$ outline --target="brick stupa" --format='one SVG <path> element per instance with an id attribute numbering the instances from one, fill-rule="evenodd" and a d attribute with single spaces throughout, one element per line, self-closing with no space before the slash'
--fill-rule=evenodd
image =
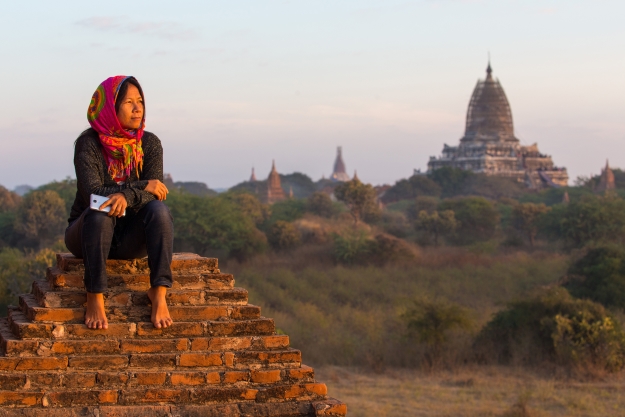
<path id="1" fill-rule="evenodd" d="M 175 254 L 173 259 L 174 285 L 167 298 L 174 324 L 166 329 L 155 329 L 150 320 L 151 308 L 146 294 L 149 284 L 147 260 L 108 261 L 109 289 L 105 295 L 109 326 L 108 330 L 90 330 L 83 324 L 86 296 L 82 279 L 84 268 L 82 261 L 68 254 L 58 254 L 56 267 L 48 268 L 47 279 L 33 282 L 32 294 L 19 296 L 20 307 L 9 307 L 8 318 L 0 320 L 0 416 L 38 416 L 55 417 L 80 416 L 115 417 L 148 416 L 247 417 L 346 416 L 346 405 L 327 396 L 326 385 L 315 381 L 313 369 L 301 363 L 301 351 L 289 347 L 289 336 L 276 334 L 273 320 L 261 316 L 259 307 L 249 304 L 246 289 L 234 287 L 233 275 L 220 273 L 216 259 L 189 254 Z"/>

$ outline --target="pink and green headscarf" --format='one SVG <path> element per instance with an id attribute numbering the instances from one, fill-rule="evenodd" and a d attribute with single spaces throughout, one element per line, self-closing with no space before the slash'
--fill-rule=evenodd
<path id="1" fill-rule="evenodd" d="M 98 133 L 108 167 L 108 171 L 112 178 L 118 181 L 127 179 L 134 169 L 141 170 L 143 162 L 143 152 L 141 142 L 145 126 L 145 112 L 140 128 L 135 130 L 126 130 L 121 126 L 116 114 L 115 103 L 121 86 L 130 76 L 115 76 L 107 79 L 99 85 L 92 97 L 87 114 L 88 120 L 92 128 Z"/>

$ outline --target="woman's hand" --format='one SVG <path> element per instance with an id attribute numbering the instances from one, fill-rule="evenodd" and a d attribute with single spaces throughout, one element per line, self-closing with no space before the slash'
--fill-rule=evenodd
<path id="1" fill-rule="evenodd" d="M 122 217 L 127 207 L 127 201 L 123 193 L 116 193 L 109 196 L 109 199 L 102 204 L 99 209 L 102 210 L 109 205 L 111 208 L 110 213 L 109 211 L 108 216 L 113 217 Z"/>
<path id="2" fill-rule="evenodd" d="M 148 180 L 148 184 L 144 190 L 152 194 L 159 200 L 165 200 L 168 192 L 167 188 L 160 180 L 156 179 L 151 179 L 153 180 Z"/>

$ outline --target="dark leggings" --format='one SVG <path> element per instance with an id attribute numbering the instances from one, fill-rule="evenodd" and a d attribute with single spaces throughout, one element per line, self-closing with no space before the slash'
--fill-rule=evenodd
<path id="1" fill-rule="evenodd" d="M 106 213 L 87 209 L 67 227 L 65 234 L 65 244 L 73 255 L 84 260 L 85 268 L 84 280 L 87 293 L 104 293 L 107 289 L 106 259 L 134 259 L 148 256 L 148 265 L 150 269 L 150 282 L 152 287 L 163 286 L 171 288 L 172 284 L 171 264 L 173 249 L 173 220 L 168 208 L 162 201 L 155 200 L 148 203 L 136 214 L 128 214 L 122 218 L 110 217 Z"/>

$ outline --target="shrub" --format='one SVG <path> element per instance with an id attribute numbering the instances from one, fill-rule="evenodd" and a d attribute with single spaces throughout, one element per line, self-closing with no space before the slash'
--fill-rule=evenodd
<path id="1" fill-rule="evenodd" d="M 368 236 L 366 232 L 362 230 L 357 230 L 339 234 L 333 234 L 333 253 L 336 260 L 341 263 L 349 264 L 364 263 L 368 261 L 368 257 L 372 251 L 373 242 Z"/>
<path id="2" fill-rule="evenodd" d="M 415 258 L 415 253 L 411 246 L 406 241 L 387 234 L 378 234 L 369 244 L 369 252 L 370 256 L 366 261 L 366 263 L 374 263 L 380 266 L 385 265 L 391 262 L 396 263 L 411 260 Z"/>
<path id="3" fill-rule="evenodd" d="M 382 198 L 383 202 L 388 203 L 408 199 L 413 199 L 419 196 L 431 196 L 438 197 L 441 193 L 441 187 L 435 182 L 426 176 L 424 175 L 414 175 L 407 179 L 403 179 L 396 182 L 395 185 L 387 190 Z"/>
<path id="4" fill-rule="evenodd" d="M 621 369 L 625 363 L 625 335 L 619 324 L 608 314 L 603 306 L 592 301 L 575 299 L 563 288 L 554 288 L 541 295 L 508 304 L 507 308 L 497 313 L 481 332 L 476 341 L 476 347 L 481 360 L 493 360 L 506 363 L 538 364 L 545 361 L 562 365 L 583 367 L 614 371 Z"/>
<path id="5" fill-rule="evenodd" d="M 307 198 L 307 210 L 311 213 L 321 217 L 328 218 L 333 217 L 337 212 L 336 208 L 332 200 L 329 195 L 323 192 L 315 192 Z"/>
<path id="6" fill-rule="evenodd" d="M 452 210 L 457 222 L 456 233 L 449 238 L 457 244 L 469 244 L 488 240 L 492 238 L 496 232 L 500 217 L 499 213 L 490 201 L 482 197 L 459 197 L 452 199 L 444 200 L 438 207 L 438 211 Z"/>
<path id="7" fill-rule="evenodd" d="M 590 299 L 609 307 L 625 308 L 625 249 L 615 245 L 597 247 L 589 250 L 586 254 L 569 268 L 567 279 L 564 285 L 574 297 Z"/>
<path id="8" fill-rule="evenodd" d="M 306 199 L 288 199 L 274 203 L 270 208 L 271 210 L 271 215 L 268 221 L 271 224 L 277 221 L 281 221 L 292 222 L 304 216 L 306 209 Z"/>
<path id="9" fill-rule="evenodd" d="M 277 249 L 290 249 L 295 247 L 301 243 L 301 238 L 299 230 L 291 223 L 280 220 L 274 223 L 270 228 L 267 237 L 270 244 Z"/>
<path id="10" fill-rule="evenodd" d="M 440 236 L 444 236 L 453 233 L 457 227 L 457 224 L 453 210 L 446 210 L 441 212 L 435 211 L 429 214 L 423 209 L 419 214 L 418 218 L 415 224 L 415 228 L 429 234 L 433 241 L 435 246 L 438 246 L 438 241 Z"/>
<path id="11" fill-rule="evenodd" d="M 363 184 L 359 179 L 355 178 L 353 180 L 342 183 L 336 187 L 334 191 L 337 199 L 346 204 L 354 220 L 356 226 L 360 220 L 371 221 L 375 221 L 379 214 L 379 210 L 376 203 L 376 192 L 370 184 Z"/>
<path id="12" fill-rule="evenodd" d="M 531 247 L 533 247 L 535 243 L 535 239 L 539 229 L 539 222 L 541 216 L 550 210 L 550 209 L 543 204 L 526 203 L 522 203 L 514 206 L 512 213 L 511 223 L 516 230 L 524 234 L 528 239 Z"/>

